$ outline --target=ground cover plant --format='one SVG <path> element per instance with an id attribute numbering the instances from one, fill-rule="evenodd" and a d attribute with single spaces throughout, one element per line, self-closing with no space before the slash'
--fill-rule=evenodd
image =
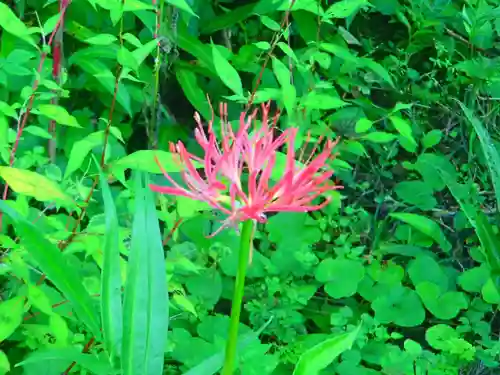
<path id="1" fill-rule="evenodd" d="M 0 8 L 0 374 L 53 375 L 57 374 L 190 375 L 199 374 L 486 375 L 499 373 L 500 233 L 500 147 L 497 123 L 500 112 L 500 1 L 494 0 L 2 0 Z"/>

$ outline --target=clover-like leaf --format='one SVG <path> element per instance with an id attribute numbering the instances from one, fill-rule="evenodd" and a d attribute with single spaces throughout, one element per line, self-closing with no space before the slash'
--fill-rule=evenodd
<path id="1" fill-rule="evenodd" d="M 358 261 L 346 259 L 337 259 L 329 258 L 322 261 L 316 270 L 316 278 L 318 281 L 326 283 L 325 290 L 332 298 L 342 298 L 351 296 L 355 294 L 357 290 L 359 282 L 363 279 L 365 271 L 362 264 Z"/>
<path id="2" fill-rule="evenodd" d="M 385 324 L 392 323 L 404 327 L 413 327 L 422 323 L 425 318 L 425 311 L 419 298 L 416 292 L 413 290 L 403 286 L 397 286 L 385 295 L 380 296 L 370 305 L 375 312 L 375 318 L 381 323 Z"/>
<path id="3" fill-rule="evenodd" d="M 440 319 L 452 319 L 456 317 L 461 309 L 466 309 L 468 305 L 468 302 L 465 296 L 462 292 L 448 292 L 442 293 L 439 286 L 431 282 L 426 281 L 416 285 L 416 290 L 423 302 L 426 308 L 436 317 Z"/>
<path id="4" fill-rule="evenodd" d="M 415 259 L 410 262 L 408 268 L 408 273 L 411 280 L 414 286 L 416 286 L 422 282 L 427 281 L 431 282 L 438 286 L 442 292 L 448 291 L 449 285 L 449 281 L 447 276 L 443 269 L 436 260 L 427 255 L 421 255 Z"/>

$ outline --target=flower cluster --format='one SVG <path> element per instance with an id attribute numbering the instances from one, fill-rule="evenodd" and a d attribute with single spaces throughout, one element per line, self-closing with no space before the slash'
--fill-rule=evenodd
<path id="1" fill-rule="evenodd" d="M 171 144 L 170 149 L 176 161 L 181 167 L 184 187 L 180 185 L 158 164 L 172 186 L 150 185 L 153 191 L 171 195 L 187 197 L 208 203 L 212 207 L 228 215 L 221 228 L 247 220 L 266 221 L 266 213 L 283 211 L 304 212 L 320 209 L 329 203 L 329 198 L 316 205 L 311 202 L 327 191 L 342 188 L 331 181 L 333 170 L 325 170 L 326 162 L 334 156 L 332 152 L 336 143 L 330 140 L 326 141 L 321 152 L 315 155 L 319 140 L 307 160 L 301 162 L 296 160 L 294 144 L 298 128 L 288 128 L 275 138 L 274 132 L 279 115 L 269 118 L 270 104 L 263 104 L 260 122 L 255 126 L 258 110 L 248 115 L 245 111 L 240 115 L 239 129 L 235 132 L 227 119 L 227 105 L 220 105 L 221 127 L 221 139 L 219 143 L 213 128 L 213 121 L 209 121 L 207 133 L 203 128 L 199 113 L 194 114 L 198 126 L 194 136 L 204 152 L 204 157 L 200 158 L 188 152 L 183 143 Z M 278 153 L 285 145 L 286 151 L 286 163 L 282 174 L 274 182 L 271 177 L 276 164 Z M 202 174 L 197 169 L 200 165 L 204 168 Z M 302 152 L 299 159 L 303 157 Z"/>

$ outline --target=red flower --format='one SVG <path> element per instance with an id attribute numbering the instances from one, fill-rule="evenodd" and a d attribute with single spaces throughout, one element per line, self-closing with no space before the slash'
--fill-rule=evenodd
<path id="1" fill-rule="evenodd" d="M 319 154 L 315 156 L 316 146 L 308 159 L 302 163 L 297 162 L 294 147 L 294 143 L 298 128 L 288 128 L 275 138 L 273 132 L 279 116 L 274 116 L 272 126 L 269 126 L 269 104 L 262 106 L 262 119 L 251 133 L 251 124 L 256 120 L 257 110 L 248 116 L 244 111 L 240 117 L 240 125 L 236 134 L 227 119 L 227 105 L 221 105 L 221 141 L 219 145 L 212 127 L 214 121 L 209 121 L 208 134 L 203 129 L 200 117 L 196 112 L 195 117 L 198 127 L 195 131 L 195 138 L 204 151 L 203 160 L 188 152 L 182 142 L 170 145 L 171 152 L 182 169 L 182 177 L 186 186 L 182 187 L 170 177 L 157 161 L 165 176 L 173 187 L 150 185 L 152 190 L 161 193 L 192 198 L 204 202 L 228 215 L 222 226 L 215 234 L 229 225 L 247 220 L 266 221 L 265 213 L 285 211 L 298 212 L 306 212 L 320 209 L 329 203 L 329 197 L 315 206 L 312 201 L 327 191 L 343 188 L 333 184 L 331 180 L 334 171 L 325 170 L 326 162 L 334 156 L 332 152 L 336 142 L 328 140 Z M 278 181 L 271 183 L 271 175 L 276 163 L 278 150 L 286 145 L 286 164 L 283 172 Z M 194 164 L 202 164 L 204 172 L 203 178 Z"/>

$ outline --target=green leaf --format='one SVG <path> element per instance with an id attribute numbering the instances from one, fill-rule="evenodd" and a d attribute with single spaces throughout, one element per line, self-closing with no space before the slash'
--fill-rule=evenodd
<path id="1" fill-rule="evenodd" d="M 0 343 L 9 338 L 21 324 L 23 319 L 24 309 L 24 298 L 20 296 L 1 302 L 0 303 Z"/>
<path id="2" fill-rule="evenodd" d="M 33 285 L 28 285 L 28 300 L 31 305 L 35 307 L 42 312 L 48 315 L 52 315 L 53 311 L 52 309 L 52 305 L 48 296 L 44 292 L 41 287 Z"/>
<path id="3" fill-rule="evenodd" d="M 485 258 L 495 280 L 495 283 L 499 288 L 500 284 L 500 241 L 498 235 L 494 231 L 493 226 L 489 222 L 487 216 L 481 211 L 477 213 L 476 224 L 476 228 L 477 234 L 480 240 Z"/>
<path id="4" fill-rule="evenodd" d="M 223 349 L 217 353 L 208 358 L 191 369 L 182 375 L 213 375 L 217 373 L 221 368 L 224 362 L 225 356 L 225 350 Z M 268 321 L 261 326 L 258 330 L 254 332 L 250 332 L 238 337 L 237 348 L 240 353 L 244 352 L 244 349 L 250 345 L 253 341 L 257 340 L 260 335 L 269 325 L 273 320 L 272 316 Z"/>
<path id="5" fill-rule="evenodd" d="M 177 35 L 170 35 L 171 40 L 176 43 L 177 43 L 178 47 L 184 50 L 192 55 L 202 63 L 202 65 L 209 69 L 212 73 L 217 74 L 214 64 L 212 50 L 211 52 L 211 47 L 201 42 L 196 38 L 190 35 L 186 25 L 180 21 L 177 26 Z"/>
<path id="6" fill-rule="evenodd" d="M 54 201 L 58 203 L 63 204 L 69 207 L 74 207 L 75 203 L 72 198 L 62 191 L 58 185 L 44 176 L 31 171 L 9 167 L 0 167 L 0 177 L 2 177 L 16 193 L 32 197 L 39 201 L 45 202 L 48 201 Z"/>
<path id="7" fill-rule="evenodd" d="M 302 104 L 305 108 L 310 109 L 314 109 L 325 110 L 341 108 L 346 106 L 350 103 L 345 102 L 339 98 L 331 95 L 321 94 L 316 93 L 318 92 L 313 91 L 306 96 L 303 101 Z"/>
<path id="8" fill-rule="evenodd" d="M 161 174 L 162 172 L 155 159 L 156 157 L 166 172 L 179 172 L 182 168 L 179 164 L 175 162 L 173 155 L 169 152 L 158 150 L 139 150 L 116 161 L 112 165 L 112 171 L 129 169 L 151 173 Z"/>
<path id="9" fill-rule="evenodd" d="M 444 234 L 438 224 L 432 220 L 426 217 L 420 215 L 408 213 L 391 213 L 390 216 L 402 221 L 410 225 L 419 231 L 433 239 L 440 246 L 443 251 L 447 252 L 451 250 L 451 245 L 446 238 Z"/>
<path id="10" fill-rule="evenodd" d="M 331 297 L 339 299 L 340 298 L 349 297 L 355 294 L 358 286 L 365 274 L 363 265 L 357 261 L 346 259 L 339 259 L 327 258 L 320 263 L 316 270 L 316 279 L 321 282 L 326 283 L 325 290 Z"/>
<path id="11" fill-rule="evenodd" d="M 325 13 L 325 17 L 332 18 L 345 18 L 349 17 L 363 7 L 370 3 L 366 0 L 344 0 L 335 3 L 327 9 Z"/>
<path id="12" fill-rule="evenodd" d="M 85 42 L 89 44 L 96 45 L 108 45 L 112 44 L 117 40 L 116 36 L 115 36 L 111 34 L 107 34 L 103 33 L 104 34 L 99 34 L 95 36 L 86 39 Z"/>
<path id="13" fill-rule="evenodd" d="M 0 350 L 0 375 L 4 375 L 8 374 L 11 368 L 8 357 L 7 356 L 4 352 Z"/>
<path id="14" fill-rule="evenodd" d="M 67 126 L 80 128 L 81 127 L 75 117 L 69 114 L 66 109 L 60 106 L 51 104 L 40 104 L 37 108 L 38 113 L 48 118 L 57 122 L 58 124 Z"/>
<path id="15" fill-rule="evenodd" d="M 123 46 L 122 45 L 118 51 L 117 58 L 118 63 L 124 67 L 136 71 L 139 69 L 139 64 L 136 60 L 134 55 L 127 48 Z"/>
<path id="16" fill-rule="evenodd" d="M 299 61 L 295 53 L 291 47 L 287 44 L 283 42 L 278 42 L 277 45 L 281 50 L 297 64 L 299 64 Z"/>
<path id="17" fill-rule="evenodd" d="M 443 324 L 438 324 L 429 328 L 425 333 L 425 337 L 430 346 L 435 349 L 444 351 L 469 362 L 473 361 L 477 349 L 468 342 L 460 337 L 458 332 L 450 326 Z"/>
<path id="18" fill-rule="evenodd" d="M 126 12 L 128 11 L 135 12 L 143 10 L 153 10 L 154 8 L 152 4 L 149 4 L 140 0 L 128 0 L 124 2 L 122 2 L 123 6 L 123 11 Z"/>
<path id="19" fill-rule="evenodd" d="M 0 113 L 2 113 L 6 116 L 10 117 L 14 119 L 17 119 L 17 113 L 15 109 L 7 103 L 3 101 L 0 101 Z"/>
<path id="20" fill-rule="evenodd" d="M 404 181 L 397 184 L 395 188 L 395 191 L 399 198 L 405 202 L 415 206 L 422 210 L 429 210 L 433 208 L 437 205 L 437 202 L 433 195 L 433 189 L 429 185 L 422 181 Z"/>
<path id="21" fill-rule="evenodd" d="M 182 311 L 191 313 L 194 317 L 198 318 L 198 315 L 195 307 L 192 301 L 185 295 L 176 293 L 172 298 L 172 301 L 174 305 L 175 306 Z"/>
<path id="22" fill-rule="evenodd" d="M 427 341 L 432 348 L 437 349 L 443 349 L 447 346 L 443 346 L 444 342 L 454 339 L 459 338 L 458 333 L 451 327 L 447 325 L 443 324 L 437 324 L 427 329 L 425 336 Z"/>
<path id="23" fill-rule="evenodd" d="M 94 56 L 86 56 L 78 52 L 70 58 L 70 62 L 78 64 L 85 72 L 95 77 L 97 81 L 111 97 L 114 95 L 116 80 L 114 75 L 105 64 L 100 61 Z M 127 112 L 131 117 L 132 115 L 130 94 L 128 93 L 127 88 L 122 81 L 118 83 L 117 101 Z M 115 53 L 115 59 L 116 57 L 117 49 L 107 48 L 113 53 Z M 76 24 L 75 28 L 79 28 Z"/>
<path id="24" fill-rule="evenodd" d="M 113 198 L 105 175 L 101 172 L 100 180 L 104 207 L 106 231 L 104 235 L 103 258 L 101 280 L 101 308 L 102 324 L 104 340 L 112 362 L 120 356 L 123 335 L 122 326 L 123 322 L 122 301 L 122 292 L 119 239 L 119 229 L 118 218 Z"/>
<path id="25" fill-rule="evenodd" d="M 481 290 L 482 298 L 483 296 L 484 301 L 490 304 L 500 304 L 500 294 L 499 289 L 495 282 L 492 278 L 488 278 L 488 279 L 483 286 Z"/>
<path id="26" fill-rule="evenodd" d="M 258 48 L 264 50 L 269 50 L 271 47 L 270 43 L 265 41 L 260 41 L 262 42 L 256 42 L 252 44 Z"/>
<path id="27" fill-rule="evenodd" d="M 440 143 L 443 134 L 441 130 L 435 129 L 432 130 L 425 134 L 421 141 L 422 145 L 425 149 L 431 148 L 435 146 Z"/>
<path id="28" fill-rule="evenodd" d="M 472 268 L 464 271 L 458 277 L 457 281 L 461 288 L 470 293 L 480 293 L 482 288 L 485 284 L 489 278 L 490 273 L 488 267 L 485 265 L 480 265 L 482 266 Z"/>
<path id="29" fill-rule="evenodd" d="M 474 116 L 473 112 L 462 103 L 458 101 L 458 103 L 477 134 L 480 141 L 490 174 L 495 193 L 497 204 L 497 210 L 500 206 L 500 156 L 487 130 L 479 120 Z"/>
<path id="30" fill-rule="evenodd" d="M 394 82 L 388 72 L 383 66 L 376 62 L 370 59 L 366 58 L 363 58 L 359 60 L 364 66 L 372 71 L 385 81 L 392 87 L 395 88 Z"/>
<path id="31" fill-rule="evenodd" d="M 199 18 L 194 12 L 186 0 L 166 0 L 167 2 L 176 7 L 186 12 L 195 17 Z"/>
<path id="32" fill-rule="evenodd" d="M 144 45 L 138 48 L 131 53 L 131 54 L 134 58 L 135 62 L 139 65 L 138 66 L 142 64 L 147 57 L 156 49 L 159 42 L 157 39 L 153 39 Z"/>
<path id="33" fill-rule="evenodd" d="M 395 323 L 397 325 L 403 327 L 414 327 L 422 324 L 425 318 L 425 311 L 419 298 L 415 291 L 403 286 L 393 286 L 385 294 L 381 295 L 372 302 L 371 306 L 375 313 L 375 319 L 383 324 Z"/>
<path id="34" fill-rule="evenodd" d="M 36 48 L 36 44 L 30 34 L 31 34 L 29 30 L 25 25 L 14 13 L 6 3 L 0 2 L 0 28 L 13 35 L 23 40 Z"/>
<path id="35" fill-rule="evenodd" d="M 393 134 L 384 132 L 380 132 L 376 131 L 367 134 L 362 137 L 362 139 L 372 142 L 377 143 L 387 143 L 392 141 L 396 139 L 398 137 Z"/>
<path id="36" fill-rule="evenodd" d="M 74 142 L 73 146 L 71 150 L 69 158 L 64 175 L 64 179 L 66 179 L 73 173 L 81 167 L 86 157 L 92 149 L 103 144 L 104 138 L 104 131 L 97 131 L 99 132 L 92 133 L 88 135 L 84 138 L 78 141 Z"/>
<path id="37" fill-rule="evenodd" d="M 166 271 L 163 247 L 153 195 L 148 186 L 148 180 L 138 173 L 135 194 L 135 210 L 132 228 L 132 239 L 128 267 L 128 272 L 125 290 L 124 303 L 122 358 L 122 365 L 123 375 L 158 375 L 163 373 L 165 347 L 168 328 L 168 297 Z"/>
<path id="38" fill-rule="evenodd" d="M 196 75 L 194 72 L 187 69 L 180 68 L 176 68 L 176 77 L 182 89 L 184 94 L 193 106 L 200 114 L 204 119 L 208 121 L 212 119 L 212 113 L 205 94 L 199 85 L 197 79 Z"/>
<path id="39" fill-rule="evenodd" d="M 205 22 L 200 25 L 201 29 L 201 33 L 206 35 L 213 34 L 214 32 L 229 28 L 245 20 L 253 15 L 253 10 L 257 4 L 254 3 L 241 6 L 235 9 L 222 14 L 220 14 L 215 17 L 210 19 L 210 22 Z"/>
<path id="40" fill-rule="evenodd" d="M 79 271 L 70 263 L 56 245 L 49 241 L 40 230 L 35 226 L 21 217 L 11 208 L 4 201 L 0 201 L 0 209 L 10 217 L 15 223 L 15 228 L 17 233 L 20 238 L 20 242 L 37 263 L 40 269 L 47 277 L 62 293 L 70 303 L 77 316 L 83 322 L 96 338 L 100 338 L 100 325 L 99 318 L 92 299 L 85 288 L 83 280 L 80 277 Z"/>
<path id="41" fill-rule="evenodd" d="M 316 375 L 329 365 L 340 355 L 344 352 L 351 349 L 361 329 L 361 323 L 351 332 L 338 335 L 335 337 L 327 339 L 304 352 L 301 356 L 294 370 L 293 375 Z"/>
<path id="42" fill-rule="evenodd" d="M 50 362 L 56 360 L 64 360 L 70 363 L 74 361 L 80 366 L 94 374 L 101 375 L 117 374 L 119 372 L 112 368 L 107 360 L 99 358 L 94 354 L 88 354 L 82 353 L 80 349 L 76 348 L 67 347 L 65 348 L 61 348 L 36 351 L 28 356 L 25 360 L 17 364 L 16 366 L 25 366 L 29 364 L 34 364 L 42 362 Z"/>
<path id="43" fill-rule="evenodd" d="M 230 89 L 237 95 L 243 97 L 243 92 L 242 83 L 237 71 L 233 67 L 223 55 L 219 51 L 217 46 L 212 43 L 211 45 L 212 49 L 212 53 L 213 63 L 215 67 L 217 74 L 224 84 Z"/>
<path id="44" fill-rule="evenodd" d="M 272 61 L 272 65 L 273 71 L 281 87 L 285 87 L 290 85 L 291 81 L 291 74 L 289 68 L 282 62 L 277 58 L 273 56 Z"/>
<path id="45" fill-rule="evenodd" d="M 425 306 L 436 318 L 446 320 L 455 318 L 462 309 L 467 309 L 468 303 L 463 293 L 453 291 L 442 293 L 438 285 L 431 282 L 426 281 L 416 285 L 416 291 L 422 300 Z"/>
<path id="46" fill-rule="evenodd" d="M 275 32 L 280 31 L 280 24 L 269 17 L 267 16 L 262 16 L 261 15 L 260 20 L 264 26 Z"/>
<path id="47" fill-rule="evenodd" d="M 475 228 L 478 237 L 480 241 L 482 250 L 488 265 L 496 280 L 500 275 L 500 251 L 499 240 L 485 214 L 476 208 L 474 202 L 472 202 L 467 190 L 461 185 L 456 182 L 456 177 L 438 165 L 434 165 L 434 167 L 454 197 L 457 201 L 472 227 Z"/>
<path id="48" fill-rule="evenodd" d="M 420 255 L 411 261 L 407 267 L 409 276 L 414 286 L 426 281 L 431 282 L 439 287 L 441 292 L 446 292 L 449 288 L 449 279 L 445 271 L 435 259 L 428 255 Z"/>
<path id="49" fill-rule="evenodd" d="M 405 120 L 400 117 L 395 116 L 391 116 L 389 117 L 393 125 L 396 129 L 401 135 L 403 137 L 414 146 L 418 145 L 417 144 L 413 136 L 411 127 L 409 123 Z"/>
<path id="50" fill-rule="evenodd" d="M 291 75 L 289 69 L 277 58 L 273 57 L 272 66 L 273 64 L 273 70 L 278 81 L 281 87 L 281 91 L 284 104 L 288 114 L 293 116 L 296 103 L 296 91 L 295 87 L 291 83 Z"/>
<path id="51" fill-rule="evenodd" d="M 343 47 L 334 44 L 328 43 L 320 43 L 319 48 L 328 52 L 346 61 L 357 64 L 358 63 L 363 60 L 352 54 L 349 50 Z"/>
<path id="52" fill-rule="evenodd" d="M 46 130 L 40 127 L 33 125 L 27 126 L 24 130 L 25 133 L 28 133 L 41 138 L 48 139 L 52 139 L 52 135 Z"/>
<path id="53" fill-rule="evenodd" d="M 368 119 L 363 117 L 364 118 L 359 119 L 356 124 L 355 127 L 355 132 L 359 134 L 360 133 L 364 133 L 371 129 L 373 125 L 373 122 Z"/>

